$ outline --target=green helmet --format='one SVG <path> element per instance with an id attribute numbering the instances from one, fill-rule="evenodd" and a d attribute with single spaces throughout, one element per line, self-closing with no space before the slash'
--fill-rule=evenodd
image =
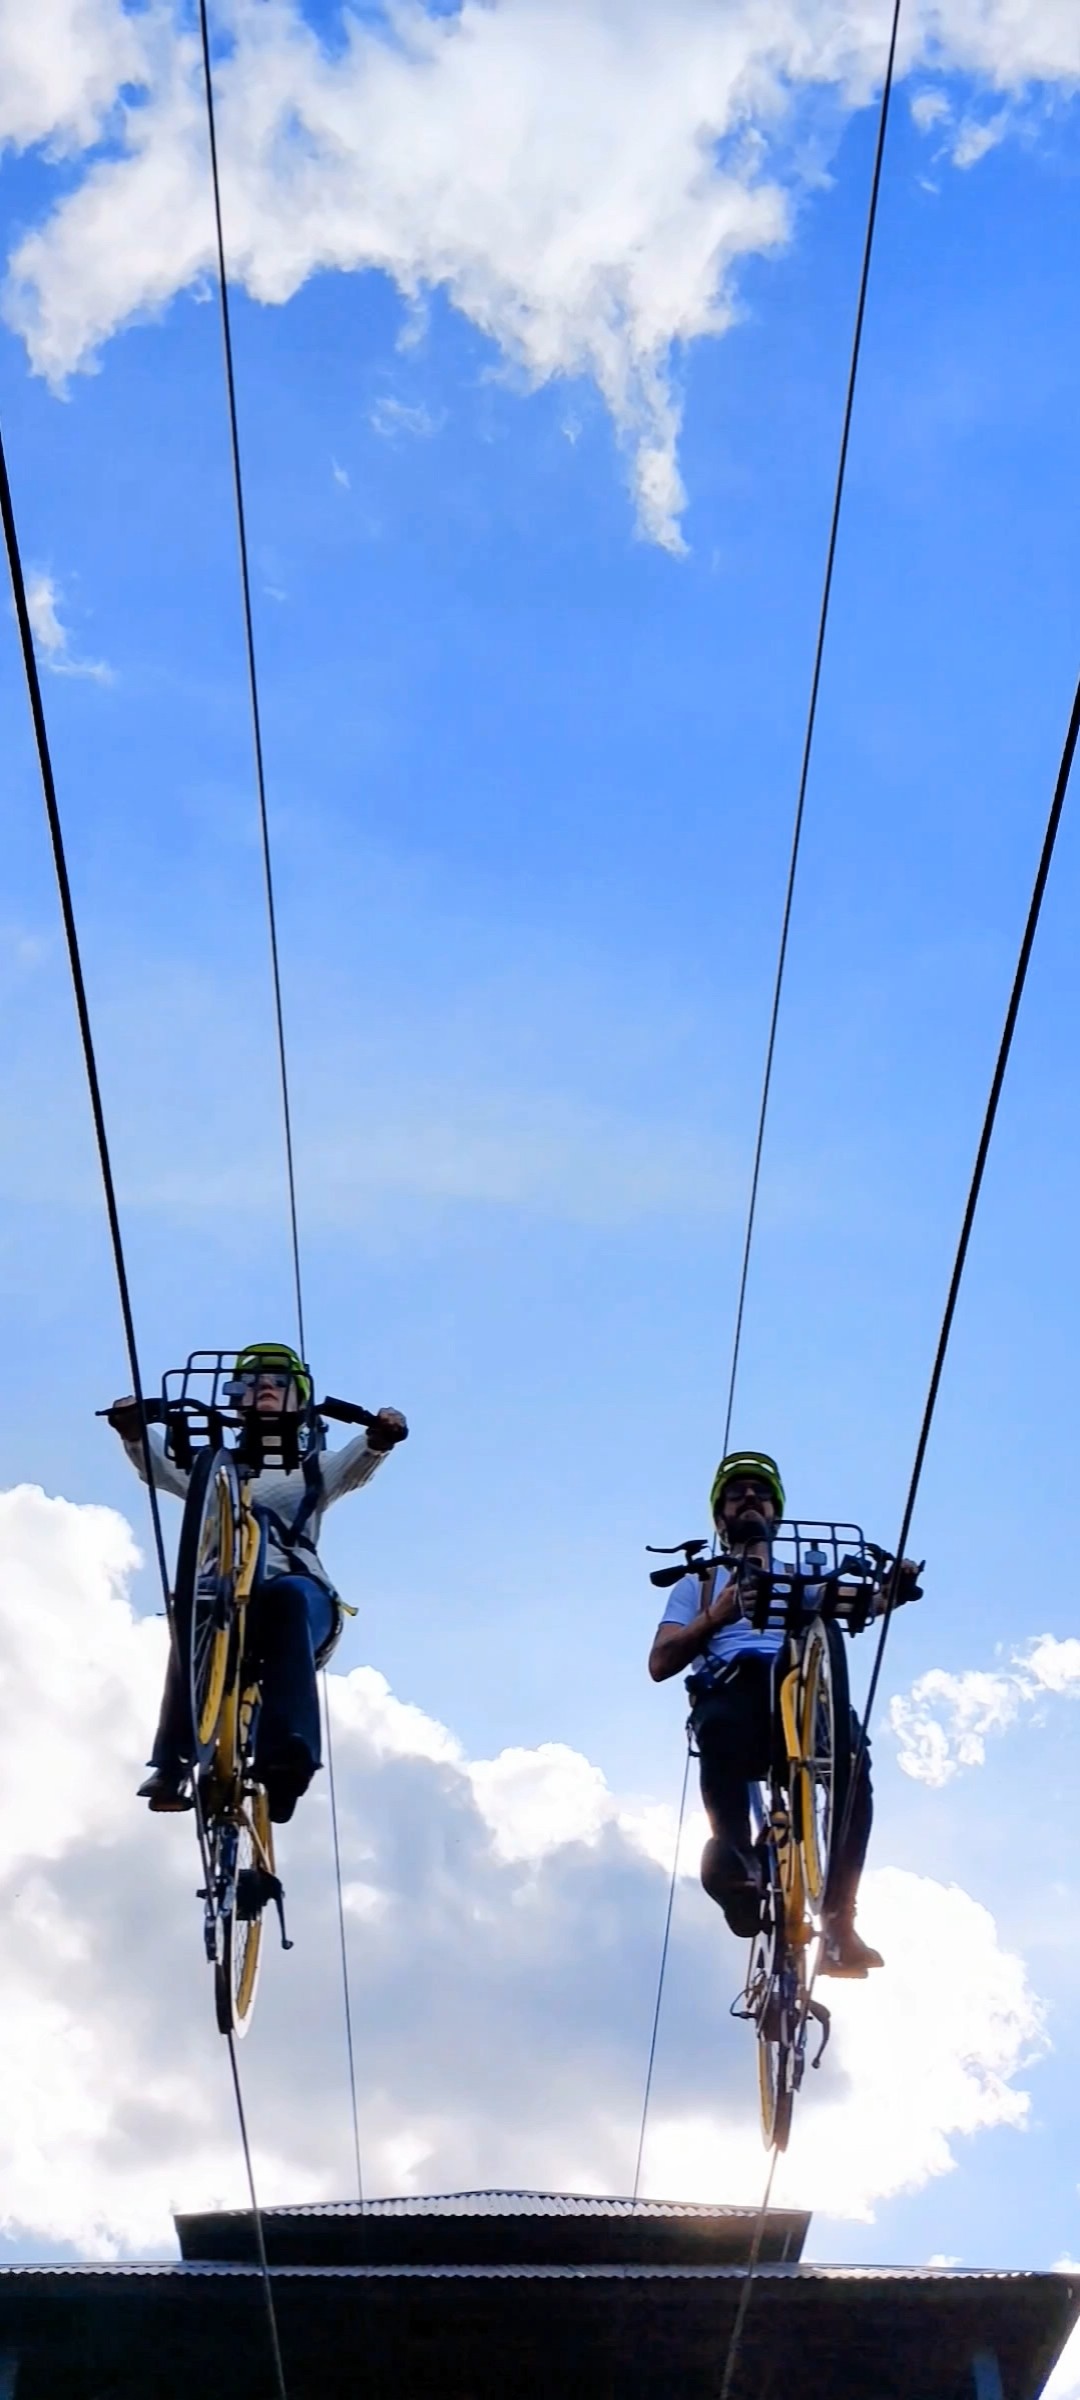
<path id="1" fill-rule="evenodd" d="M 756 1475 L 768 1484 L 776 1504 L 778 1516 L 783 1516 L 785 1505 L 785 1493 L 777 1464 L 769 1455 L 748 1451 L 738 1451 L 727 1454 L 718 1467 L 713 1482 L 710 1495 L 710 1507 L 715 1522 L 727 1483 L 739 1475 Z"/>
<path id="2" fill-rule="evenodd" d="M 299 1354 L 286 1343 L 261 1342 L 247 1346 L 237 1354 L 235 1373 L 238 1379 L 244 1375 L 288 1370 L 294 1380 L 301 1405 L 305 1404 L 312 1399 L 312 1383 Z"/>

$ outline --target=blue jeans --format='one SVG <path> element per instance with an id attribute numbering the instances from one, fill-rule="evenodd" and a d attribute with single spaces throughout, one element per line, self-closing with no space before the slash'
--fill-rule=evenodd
<path id="1" fill-rule="evenodd" d="M 326 1588 L 312 1577 L 288 1575 L 268 1578 L 255 1588 L 249 1605 L 248 1642 L 260 1662 L 263 1696 L 256 1743 L 256 1771 L 267 1787 L 275 1820 L 285 1822 L 321 1764 L 321 1733 L 316 1656 L 329 1650 L 336 1630 L 337 1612 Z M 151 1757 L 153 1768 L 178 1776 L 191 1761 L 190 1707 L 185 1681 L 170 1648 L 162 1706 Z"/>

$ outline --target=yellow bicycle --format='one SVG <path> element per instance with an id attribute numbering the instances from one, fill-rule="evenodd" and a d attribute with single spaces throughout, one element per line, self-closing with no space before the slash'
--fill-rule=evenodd
<path id="1" fill-rule="evenodd" d="M 720 1564 L 738 1574 L 743 1612 L 758 1630 L 775 1629 L 785 1637 L 771 1664 L 772 1757 L 766 1779 L 751 1788 L 751 1814 L 762 1871 L 763 1895 L 759 1928 L 752 1941 L 745 1985 L 731 2013 L 756 2025 L 762 2133 L 767 2147 L 783 2151 L 788 2142 L 796 2093 L 802 2084 L 810 2024 L 817 2024 L 821 2037 L 812 2063 L 819 2066 L 831 2029 L 828 2009 L 814 1997 L 813 1950 L 821 1935 L 853 1773 L 852 1722 L 844 1635 L 861 1632 L 877 1612 L 894 1567 L 890 1555 L 867 1541 L 859 1527 L 825 1521 L 785 1520 L 772 1530 L 773 1562 L 769 1569 L 739 1556 L 707 1557 L 705 1542 L 682 1543 L 682 1565 L 655 1571 L 650 1579 L 661 1588 L 690 1572 L 706 1584 Z M 897 1601 L 919 1597 L 917 1581 L 907 1570 L 898 1578 Z"/>
<path id="2" fill-rule="evenodd" d="M 252 1411 L 237 1408 L 236 1351 L 192 1353 L 184 1368 L 165 1374 L 160 1402 L 147 1404 L 147 1418 L 164 1425 L 166 1453 L 189 1479 L 177 1558 L 173 1607 L 174 1638 L 189 1700 L 191 1749 L 204 1837 L 204 1944 L 214 1975 L 216 2017 L 221 2033 L 243 2035 L 250 2024 L 259 1974 L 264 1911 L 271 1904 L 277 1912 L 283 1949 L 292 1948 L 286 1931 L 283 1887 L 277 1874 L 267 1793 L 255 1770 L 262 1693 L 257 1604 L 266 1539 L 266 1520 L 251 1487 L 268 1462 L 287 1472 L 300 1467 L 304 1427 L 326 1416 L 365 1426 L 375 1422 L 370 1411 L 332 1398 L 261 1424 Z"/>
<path id="3" fill-rule="evenodd" d="M 732 2012 L 753 2022 L 757 2033 L 761 2124 L 766 2148 L 787 2149 L 796 2094 L 802 2084 L 811 2022 L 821 2031 L 812 2066 L 819 2066 L 831 2031 L 829 2010 L 814 1996 L 814 1953 L 828 1908 L 855 1763 L 845 1639 L 863 1630 L 880 1608 L 894 1561 L 854 1525 L 790 1520 L 778 1526 L 774 1540 L 793 1553 L 787 1564 L 774 1552 L 771 1570 L 743 1563 L 739 1568 L 746 1612 L 757 1628 L 781 1628 L 785 1639 L 773 1662 L 774 1757 L 768 1777 L 751 1797 L 764 1873 L 761 1924 L 751 1946 L 746 1985 Z M 905 1570 L 897 1582 L 897 1601 L 919 1597 L 917 1581 Z"/>

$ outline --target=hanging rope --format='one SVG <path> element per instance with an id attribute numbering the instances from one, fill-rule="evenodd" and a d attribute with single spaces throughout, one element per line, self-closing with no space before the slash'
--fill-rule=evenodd
<path id="1" fill-rule="evenodd" d="M 1051 804 L 978 1145 L 934 1360 L 877 1646 L 840 1835 L 841 1843 L 849 1827 L 855 1784 L 865 1755 L 869 1721 L 875 1700 L 898 1591 L 900 1566 L 908 1541 L 989 1152 L 1080 733 L 1080 685 L 1078 681 Z"/>
<path id="2" fill-rule="evenodd" d="M 879 118 L 838 463 L 799 780 L 759 1110 L 738 1295 L 722 1449 L 722 1455 L 728 1452 L 743 1328 L 744 1313 L 778 1025 L 816 719 L 856 387 L 873 248 L 902 0 L 894 0 L 889 48 Z"/>
<path id="3" fill-rule="evenodd" d="M 902 0 L 894 0 L 886 68 L 878 123 L 839 454 L 792 837 L 766 1049 L 738 1292 L 721 1455 L 728 1452 L 741 1346 L 749 1272 L 777 1034 L 822 669 L 872 257 Z M 674 1878 L 665 1929 L 638 2154 L 639 2174 L 647 2118 L 674 1891 Z"/>
<path id="4" fill-rule="evenodd" d="M 344 1906 L 330 1702 L 329 1680 L 324 1668 L 322 1678 L 336 1891 L 350 2093 L 357 2192 L 361 2212 L 364 2208 L 364 2190 L 359 2125 L 346 1924 Z"/>
<path id="5" fill-rule="evenodd" d="M 757 2215 L 746 2272 L 742 2285 L 731 2337 L 728 2346 L 718 2400 L 728 2400 L 731 2388 L 757 2269 L 775 2175 L 780 2153 L 774 2148 L 771 2154 L 763 2200 Z"/>
<path id="6" fill-rule="evenodd" d="M 256 778 L 273 987 L 299 1352 L 306 1360 L 306 1349 L 292 1121 L 259 695 L 231 325 L 207 0 L 199 0 L 200 36 L 214 210 L 220 308 Z M 327 1683 L 324 1672 L 323 1689 L 327 1742 L 332 1832 L 354 2144 L 359 2198 L 363 2206 L 363 2193 L 348 1957 L 340 1863 L 340 1842 Z"/>
<path id="7" fill-rule="evenodd" d="M 869 1689 L 853 1759 L 853 1771 L 836 1846 L 842 1848 L 849 1826 L 857 1779 L 865 1753 L 869 1721 L 875 1699 L 896 1600 L 900 1564 L 908 1540 L 988 1157 L 1040 916 L 1080 734 L 1080 684 L 1078 680 L 1055 785 L 976 1154 L 934 1359 L 876 1652 Z M 778 2154 L 774 2151 L 718 2399 L 727 2400 L 750 2298 Z M 812 1996 L 820 1966 L 820 1953 L 808 1986 L 808 2001 Z"/>
<path id="8" fill-rule="evenodd" d="M 633 2189 L 634 2201 L 638 2198 L 665 1977 L 687 1795 L 690 1762 L 692 1753 L 688 1738 L 661 1954 L 640 2126 Z"/>
<path id="9" fill-rule="evenodd" d="M 0 508 L 21 649 L 90 1101 L 133 1393 L 138 1408 L 143 1459 L 156 1554 L 171 1642 L 180 1665 L 171 1587 L 153 1461 L 128 1276 L 77 925 L 49 743 L 3 437 L 0 428 Z M 240 2130 L 270 2329 L 278 2400 L 287 2400 L 276 2321 L 233 2036 L 230 2032 L 228 2043 Z M 195 1822 L 205 1883 L 210 1884 L 209 1855 L 201 1806 L 196 1788 Z"/>
<path id="10" fill-rule="evenodd" d="M 247 536 L 223 228 L 207 2 L 200 0 L 199 12 L 216 236 L 220 306 L 247 663 L 275 1013 L 299 1351 L 306 1357 L 292 1125 L 275 902 L 265 778 L 258 677 L 256 663 Z"/>

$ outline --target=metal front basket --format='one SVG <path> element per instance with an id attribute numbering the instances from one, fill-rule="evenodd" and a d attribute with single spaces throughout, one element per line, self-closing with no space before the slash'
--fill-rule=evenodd
<path id="1" fill-rule="evenodd" d="M 288 1411 L 262 1426 L 253 1412 L 239 1407 L 236 1372 L 239 1349 L 226 1350 L 193 1351 L 183 1368 L 167 1371 L 162 1382 L 162 1408 L 166 1452 L 184 1472 L 190 1469 L 195 1447 L 229 1448 L 257 1473 L 269 1454 L 287 1470 L 300 1464 L 299 1430 L 305 1411 Z M 281 1368 L 295 1374 L 294 1355 L 282 1347 Z M 276 1363 L 273 1352 L 264 1353 L 263 1365 L 273 1372 Z"/>

